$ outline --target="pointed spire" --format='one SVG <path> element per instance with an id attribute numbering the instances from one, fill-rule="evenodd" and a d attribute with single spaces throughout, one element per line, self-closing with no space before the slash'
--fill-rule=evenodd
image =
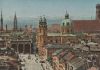
<path id="1" fill-rule="evenodd" d="M 14 19 L 17 19 L 16 14 L 16 13 L 15 11 Z"/>
<path id="2" fill-rule="evenodd" d="M 3 29 L 3 21 L 2 10 L 1 11 L 1 32 Z"/>
<path id="3" fill-rule="evenodd" d="M 1 11 L 1 19 L 2 17 L 2 9 Z"/>
<path id="4" fill-rule="evenodd" d="M 13 27 L 16 32 L 17 29 L 17 18 L 16 13 L 15 11 L 14 20 L 14 27 Z"/>
<path id="5" fill-rule="evenodd" d="M 69 15 L 66 9 L 65 19 L 69 19 Z"/>

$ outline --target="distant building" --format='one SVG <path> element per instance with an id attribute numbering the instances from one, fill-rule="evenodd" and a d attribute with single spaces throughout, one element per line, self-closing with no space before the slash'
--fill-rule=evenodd
<path id="1" fill-rule="evenodd" d="M 18 31 L 23 31 L 22 27 L 18 27 L 18 22 L 17 17 L 15 12 L 13 23 L 12 26 L 13 24 L 12 29 L 8 29 L 8 25 L 7 23 L 4 27 L 4 22 L 2 12 L 1 10 L 0 21 L 0 32 L 5 33 L 14 32 L 15 31 L 20 32 Z"/>
<path id="2" fill-rule="evenodd" d="M 62 22 L 61 25 L 61 29 L 60 27 L 61 31 L 59 31 L 63 34 L 71 34 L 73 31 L 72 22 L 70 18 L 68 13 L 66 11 L 65 18 Z"/>
<path id="3" fill-rule="evenodd" d="M 98 62 L 100 61 L 98 56 L 96 56 L 94 52 L 96 52 L 100 53 L 99 50 L 100 52 L 100 47 L 96 45 L 96 46 L 91 47 L 87 44 L 92 44 L 90 43 L 92 39 L 92 36 L 94 36 L 90 33 L 99 33 L 100 31 L 100 23 L 99 16 L 100 12 L 97 11 L 100 9 L 98 6 L 99 6 L 98 4 L 96 8 L 97 10 L 96 15 L 97 13 L 97 15 L 95 20 L 71 20 L 68 13 L 65 14 L 65 18 L 64 19 L 60 25 L 56 25 L 58 26 L 58 28 L 51 27 L 51 31 L 52 29 L 52 28 L 55 29 L 57 28 L 57 32 L 56 30 L 54 30 L 49 32 L 47 25 L 47 22 L 45 17 L 41 18 L 43 17 L 40 18 L 39 23 L 38 31 L 36 37 L 36 42 L 38 50 L 38 55 L 39 53 L 40 57 L 45 58 L 42 56 L 47 56 L 47 60 L 51 59 L 52 61 L 52 65 L 54 68 L 54 70 L 86 70 L 90 68 L 91 67 L 96 65 L 98 68 L 99 64 Z M 67 46 L 62 46 L 65 44 Z M 78 48 L 75 47 L 77 46 Z M 59 32 L 58 30 L 59 28 Z M 50 58 L 51 57 L 53 58 Z"/>
<path id="4" fill-rule="evenodd" d="M 100 20 L 100 4 L 97 4 L 96 7 L 96 20 Z"/>
<path id="5" fill-rule="evenodd" d="M 37 47 L 39 50 L 43 50 L 41 49 L 45 47 L 45 45 L 50 44 L 65 44 L 71 42 L 75 42 L 73 43 L 78 42 L 77 37 L 76 39 L 76 35 L 72 34 L 72 30 L 73 32 L 72 27 L 72 23 L 69 17 L 69 15 L 67 12 L 65 15 L 65 18 L 62 22 L 61 27 L 61 31 L 58 33 L 51 33 L 46 30 L 48 30 L 47 26 L 47 22 L 45 17 L 43 18 L 41 17 L 39 21 L 39 25 L 38 32 L 36 37 Z M 41 52 L 40 53 L 41 55 Z"/>
<path id="6" fill-rule="evenodd" d="M 100 33 L 100 4 L 98 4 L 96 5 L 96 19 L 93 20 L 91 19 L 91 20 L 71 20 L 72 23 L 72 29 L 74 33 L 82 33 L 82 32 L 85 32 L 85 33 Z M 52 25 L 52 27 L 51 28 L 49 28 L 49 31 L 52 31 L 52 32 L 60 32 L 61 29 L 60 29 L 60 27 L 59 27 L 61 25 L 59 24 L 56 26 L 57 29 L 54 29 L 55 27 L 54 27 L 55 25 Z M 51 30 L 50 30 L 51 29 Z M 54 29 L 54 30 L 53 29 Z M 67 30 L 67 29 L 66 30 Z"/>
<path id="7" fill-rule="evenodd" d="M 77 37 L 79 36 L 72 31 L 74 31 L 73 28 L 73 24 L 71 19 L 70 18 L 68 13 L 66 13 L 65 16 L 65 18 L 62 22 L 60 26 L 60 31 L 58 32 L 50 32 L 48 31 L 47 22 L 45 17 L 43 18 L 41 17 L 39 21 L 39 26 L 38 31 L 36 36 L 36 40 L 38 51 L 39 49 L 39 54 L 41 55 L 43 48 L 46 48 L 44 47 L 48 44 L 69 44 L 70 46 L 70 42 L 71 43 L 75 44 L 73 43 L 79 43 L 79 39 L 82 39 L 91 40 L 92 37 L 89 35 L 84 34 L 84 33 L 79 35 L 82 37 Z"/>
<path id="8" fill-rule="evenodd" d="M 96 7 L 96 19 L 92 20 L 93 19 L 89 20 L 73 20 L 73 28 L 74 32 L 79 32 L 92 33 L 98 33 L 99 32 L 100 34 L 100 4 L 97 4 Z"/>
<path id="9" fill-rule="evenodd" d="M 94 20 L 73 20 L 73 28 L 74 32 L 79 32 L 92 33 L 98 33 L 99 32 L 100 34 L 100 4 L 97 4 L 96 7 L 96 19 Z"/>
<path id="10" fill-rule="evenodd" d="M 2 48 L 9 47 L 15 49 L 13 50 L 19 53 L 32 53 L 33 49 L 32 46 L 33 40 L 32 42 L 33 38 L 33 35 L 32 34 L 28 34 L 23 32 L 14 32 L 10 33 L 1 33 L 0 36 L 0 48 Z"/>
<path id="11" fill-rule="evenodd" d="M 56 23 L 55 24 L 51 24 L 51 26 L 48 26 L 48 32 L 50 32 L 59 33 L 60 31 L 60 25 Z"/>

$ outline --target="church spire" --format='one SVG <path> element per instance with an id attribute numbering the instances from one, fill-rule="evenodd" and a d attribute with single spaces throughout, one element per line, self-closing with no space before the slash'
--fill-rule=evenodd
<path id="1" fill-rule="evenodd" d="M 1 11 L 1 31 L 3 31 L 3 21 L 2 10 Z"/>
<path id="2" fill-rule="evenodd" d="M 15 11 L 14 20 L 14 27 L 13 28 L 15 32 L 17 29 L 17 20 L 16 13 Z"/>

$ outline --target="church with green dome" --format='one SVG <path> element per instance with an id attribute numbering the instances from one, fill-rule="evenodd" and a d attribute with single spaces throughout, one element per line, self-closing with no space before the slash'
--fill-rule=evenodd
<path id="1" fill-rule="evenodd" d="M 65 33 L 63 34 L 68 33 L 72 33 L 72 22 L 70 18 L 68 13 L 66 11 L 65 17 L 61 24 L 61 32 L 62 34 Z"/>

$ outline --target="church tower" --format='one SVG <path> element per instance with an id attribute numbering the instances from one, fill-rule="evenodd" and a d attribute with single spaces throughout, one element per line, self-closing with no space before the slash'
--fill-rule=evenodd
<path id="1" fill-rule="evenodd" d="M 16 14 L 15 12 L 14 21 L 13 30 L 16 31 L 18 30 L 17 23 L 17 19 Z"/>
<path id="2" fill-rule="evenodd" d="M 43 55 L 42 54 L 44 50 L 43 50 L 46 44 L 47 34 L 47 22 L 45 17 L 42 18 L 41 16 L 39 22 L 39 27 L 37 36 L 36 40 L 37 38 L 37 46 L 39 55 Z"/>
<path id="3" fill-rule="evenodd" d="M 70 17 L 69 19 L 69 15 L 66 11 L 65 17 L 61 24 L 61 33 L 64 34 L 68 33 L 72 33 L 72 23 Z"/>
<path id="4" fill-rule="evenodd" d="M 97 4 L 96 7 L 96 20 L 100 20 L 100 4 Z"/>
<path id="5" fill-rule="evenodd" d="M 1 28 L 0 26 L 1 30 L 2 32 L 3 30 L 3 22 L 2 11 L 1 12 Z"/>

